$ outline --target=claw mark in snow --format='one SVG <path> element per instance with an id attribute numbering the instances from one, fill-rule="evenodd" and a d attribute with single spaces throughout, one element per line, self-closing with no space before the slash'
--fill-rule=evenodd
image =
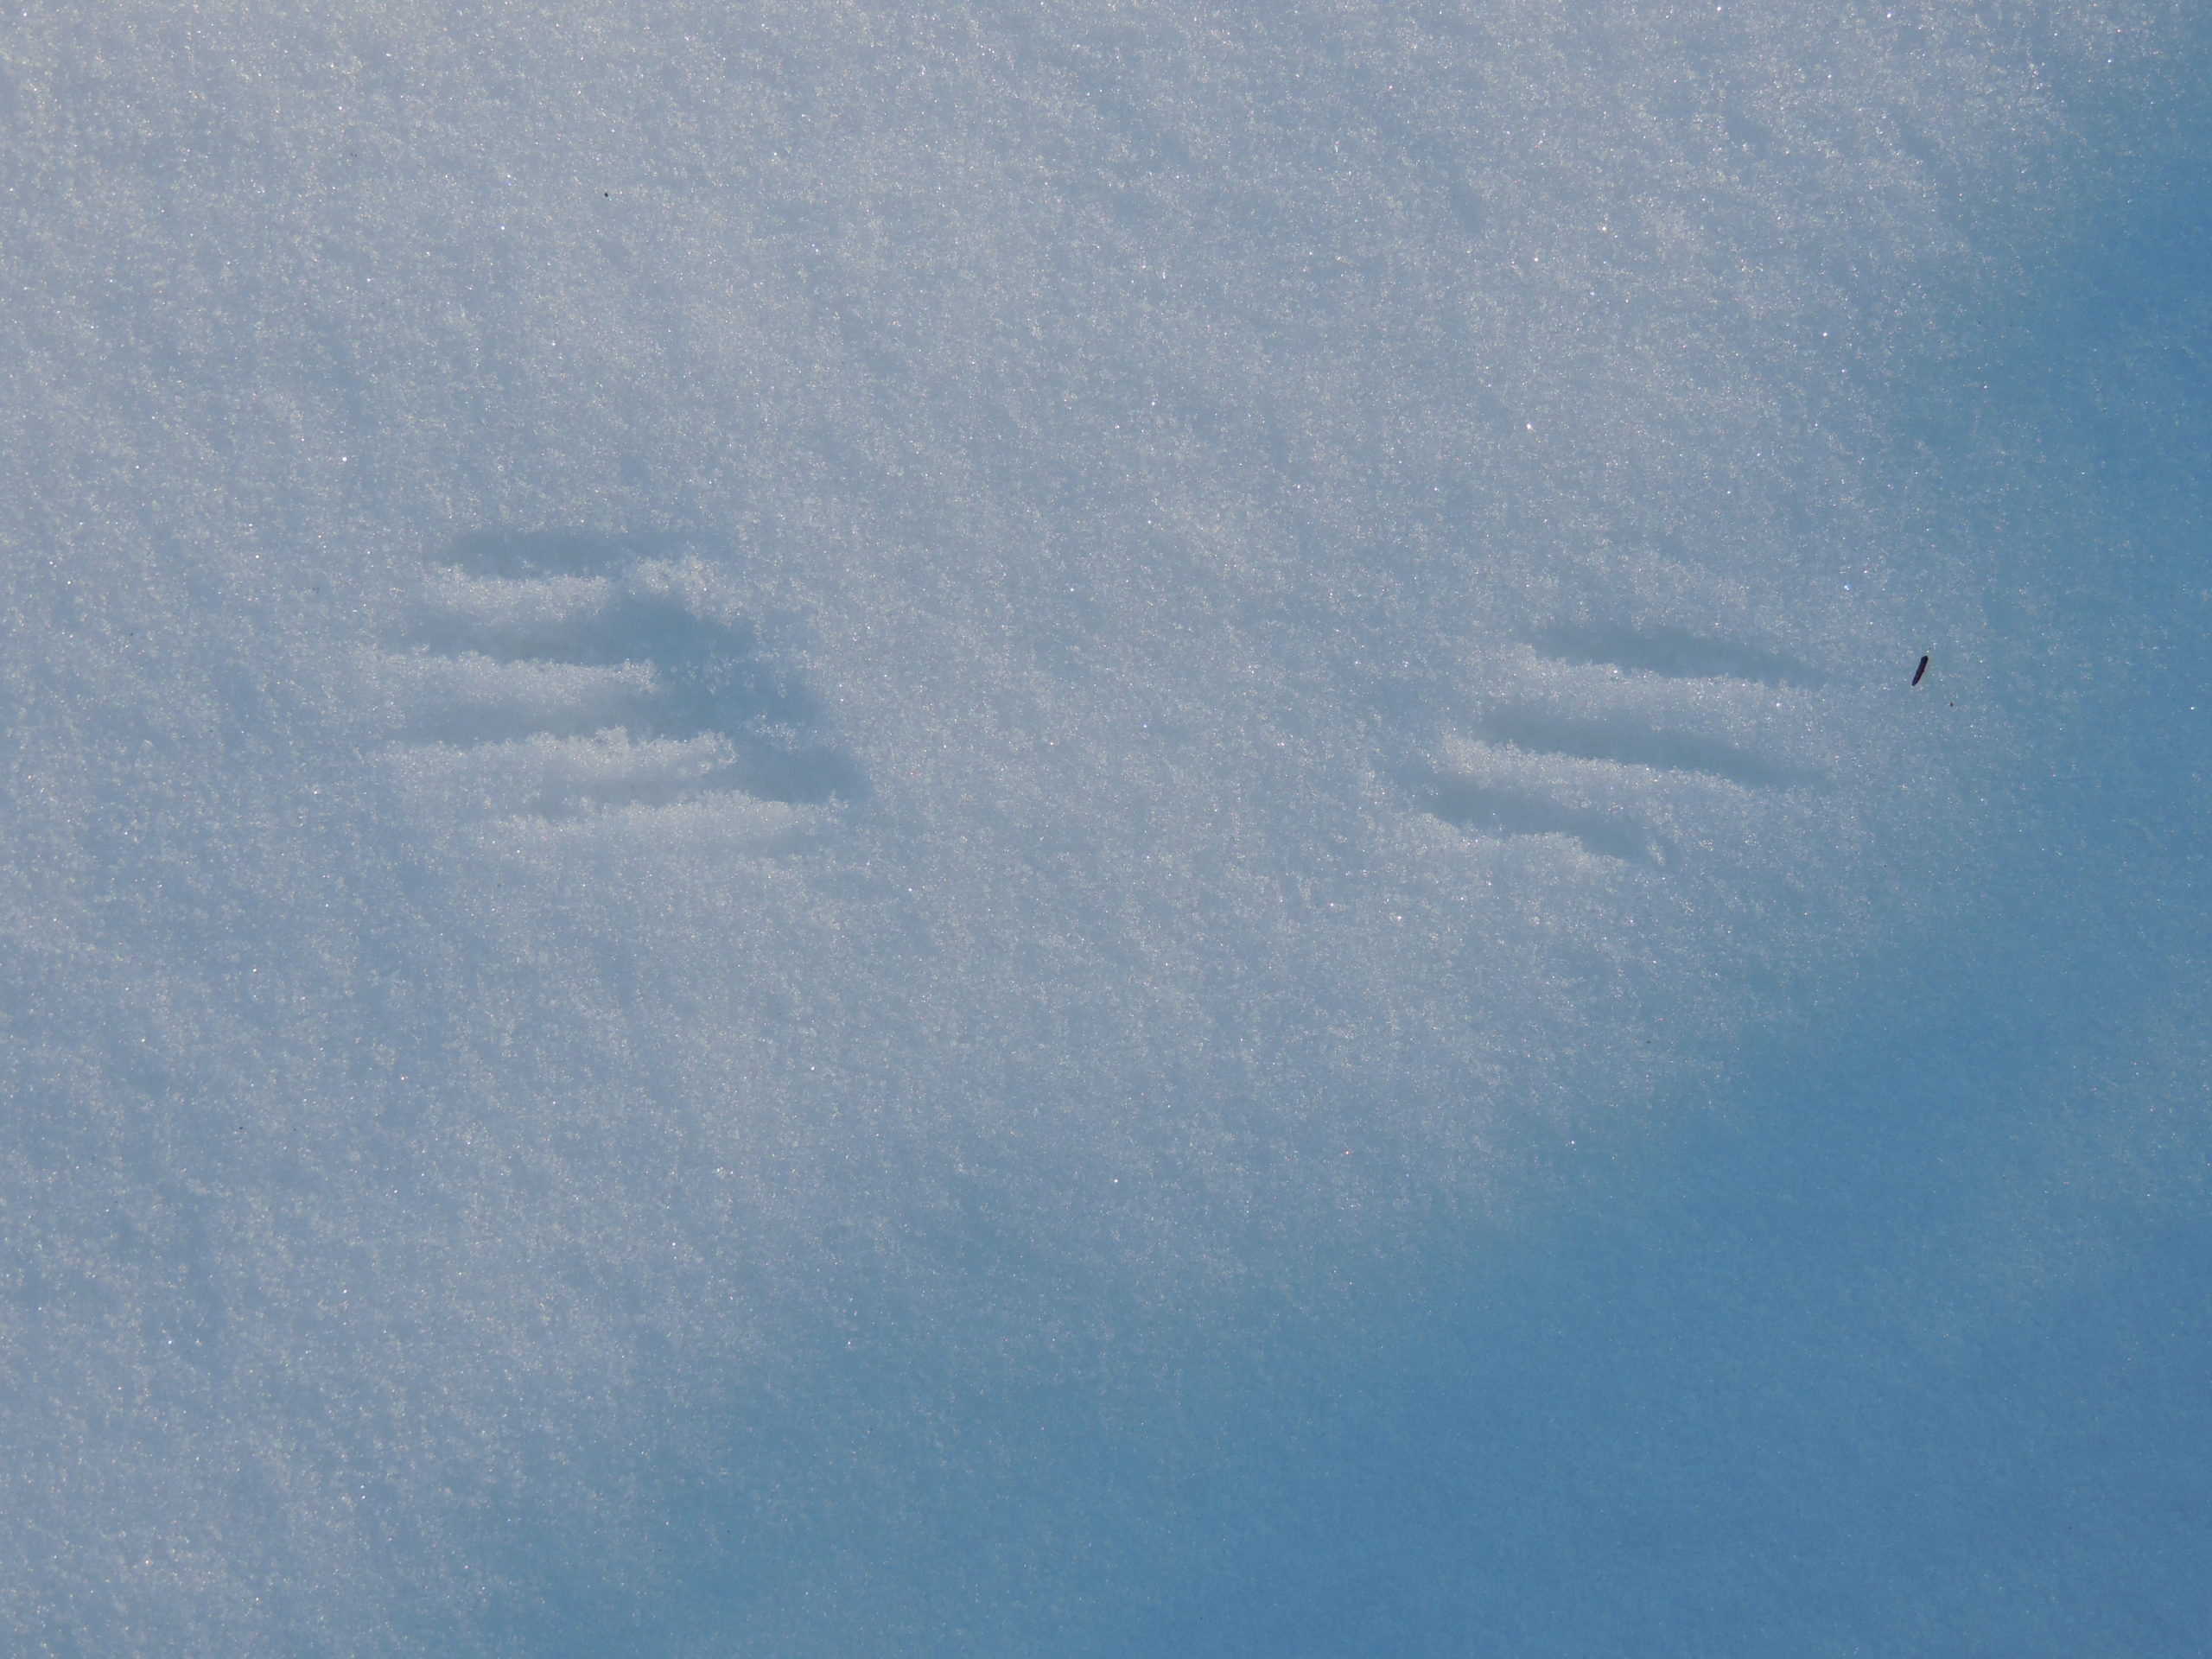
<path id="1" fill-rule="evenodd" d="M 1582 627 L 1547 631 L 1520 659 L 1524 671 L 1444 739 L 1420 797 L 1423 809 L 1471 836 L 1488 838 L 1564 836 L 1598 857 L 1661 867 L 1677 843 L 1707 838 L 1708 828 L 1762 794 L 1818 788 L 1821 773 L 1778 739 L 1768 716 L 1779 690 L 1801 702 L 1821 677 L 1810 667 L 1772 651 L 1671 631 Z"/>
<path id="2" fill-rule="evenodd" d="M 416 624 L 385 664 L 397 683 L 415 772 L 443 779 L 497 815 L 565 818 L 607 808 L 752 802 L 800 810 L 859 795 L 862 782 L 852 761 L 824 741 L 823 710 L 796 675 L 767 658 L 751 625 L 731 607 L 715 568 L 695 550 L 669 539 L 560 535 L 475 535 L 457 544 L 449 563 L 428 569 Z"/>

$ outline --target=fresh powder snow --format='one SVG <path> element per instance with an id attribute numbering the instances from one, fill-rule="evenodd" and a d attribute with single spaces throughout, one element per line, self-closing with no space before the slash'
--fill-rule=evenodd
<path id="1" fill-rule="evenodd" d="M 2212 13 L 2163 0 L 1470 0 L 960 4 L 29 0 L 0 22 L 0 1649 L 28 1656 L 1422 1656 L 2186 1654 L 2212 1619 L 2212 1041 L 2204 821 L 2212 739 Z"/>

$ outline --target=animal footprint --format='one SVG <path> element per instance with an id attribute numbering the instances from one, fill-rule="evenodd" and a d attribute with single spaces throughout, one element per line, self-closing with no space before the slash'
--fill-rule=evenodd
<path id="1" fill-rule="evenodd" d="M 402 713 L 408 766 L 418 782 L 462 795 L 493 815 L 563 819 L 605 810 L 714 805 L 780 808 L 789 818 L 861 792 L 857 768 L 822 738 L 823 712 L 796 677 L 763 658 L 754 631 L 734 610 L 715 569 L 683 543 L 663 539 L 549 535 L 478 535 L 458 543 L 449 563 L 427 570 L 416 626 L 382 664 Z"/>
<path id="2" fill-rule="evenodd" d="M 1818 786 L 1821 773 L 1808 759 L 1814 671 L 1778 654 L 1668 630 L 1556 629 L 1501 662 L 1507 673 L 1465 728 L 1445 735 L 1421 795 L 1425 810 L 1474 836 L 1565 836 L 1599 856 L 1659 867 L 1681 849 L 1723 835 L 1760 796 Z"/>

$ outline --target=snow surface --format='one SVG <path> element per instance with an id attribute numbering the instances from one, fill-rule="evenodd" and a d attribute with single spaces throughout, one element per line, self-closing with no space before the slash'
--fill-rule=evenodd
<path id="1" fill-rule="evenodd" d="M 2212 329 L 2212 23 L 2189 4 L 1473 0 L 1399 5 L 336 4 L 23 4 L 0 25 L 4 771 L 0 771 L 0 1647 L 29 1656 L 2156 1654 L 2187 1652 L 2212 1615 L 2206 783 Z"/>

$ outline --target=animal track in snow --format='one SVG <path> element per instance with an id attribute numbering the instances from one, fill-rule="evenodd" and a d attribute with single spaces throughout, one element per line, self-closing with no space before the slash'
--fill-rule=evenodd
<path id="1" fill-rule="evenodd" d="M 1738 679 L 1770 685 L 1815 686 L 1823 677 L 1786 656 L 1733 643 L 1699 638 L 1680 630 L 1660 628 L 1639 631 L 1620 628 L 1563 626 L 1542 631 L 1536 638 L 1537 647 L 1560 662 L 1645 671 L 1668 677 Z"/>
<path id="2" fill-rule="evenodd" d="M 458 791 L 493 814 L 563 820 L 603 809 L 765 804 L 794 817 L 861 791 L 858 769 L 823 738 L 823 710 L 794 674 L 764 658 L 755 631 L 733 607 L 718 573 L 696 550 L 674 538 L 486 533 L 463 538 L 446 563 L 429 569 L 415 625 L 382 665 L 402 710 L 410 767 L 419 782 Z"/>
<path id="3" fill-rule="evenodd" d="M 1808 759 L 1802 725 L 1821 677 L 1808 667 L 1777 653 L 1671 630 L 1564 628 L 1544 632 L 1500 664 L 1511 673 L 1468 722 L 1442 739 L 1421 801 L 1427 811 L 1474 836 L 1567 836 L 1591 855 L 1662 867 L 1684 842 L 1703 840 L 1760 795 L 1819 787 L 1822 774 Z"/>

